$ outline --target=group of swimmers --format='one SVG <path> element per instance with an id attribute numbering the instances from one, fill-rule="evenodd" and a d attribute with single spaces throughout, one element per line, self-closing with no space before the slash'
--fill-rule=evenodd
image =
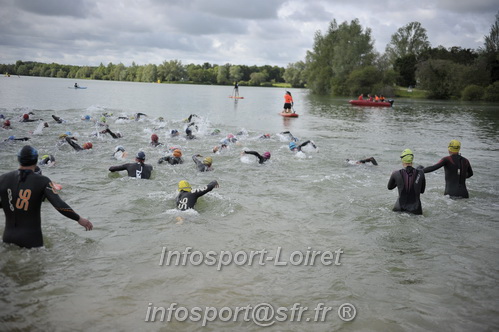
<path id="1" fill-rule="evenodd" d="M 427 167 L 420 166 L 413 168 L 414 154 L 410 149 L 404 149 L 400 157 L 402 162 L 403 168 L 392 173 L 387 186 L 389 190 L 398 188 L 399 197 L 396 202 L 393 210 L 422 215 L 422 206 L 420 198 L 420 194 L 424 193 L 426 184 L 425 173 L 429 173 L 444 167 L 445 173 L 445 189 L 444 194 L 454 198 L 469 198 L 469 194 L 466 185 L 466 179 L 474 175 L 470 162 L 460 154 L 461 142 L 455 139 L 450 141 L 448 148 L 449 155 L 442 158 L 437 164 Z"/>
<path id="2" fill-rule="evenodd" d="M 58 186 L 42 174 L 38 166 L 54 164 L 56 159 L 51 155 L 44 155 L 39 162 L 38 150 L 26 144 L 18 153 L 19 169 L 0 176 L 0 205 L 3 209 L 6 217 L 6 225 L 3 238 L 4 242 L 16 244 L 27 248 L 43 246 L 43 240 L 41 230 L 40 207 L 44 196 L 63 215 L 76 221 L 87 230 L 94 228 L 90 221 L 78 215 L 58 196 Z M 394 211 L 403 211 L 416 214 L 422 214 L 420 194 L 424 193 L 426 182 L 424 174 L 444 167 L 446 184 L 444 194 L 454 197 L 469 198 L 465 180 L 474 174 L 468 160 L 460 155 L 461 142 L 453 139 L 448 146 L 449 156 L 442 158 L 437 164 L 425 168 L 421 166 L 413 168 L 414 155 L 410 149 L 405 149 L 400 156 L 403 168 L 392 173 L 388 183 L 388 189 L 398 188 L 399 196 L 394 207 Z M 178 182 L 178 195 L 176 199 L 176 209 L 185 210 L 193 208 L 199 198 L 219 186 L 216 180 L 202 188 L 194 189 L 185 179 Z M 141 179 L 150 179 L 154 166 L 145 163 L 146 159 L 145 152 L 139 151 L 135 156 L 134 162 L 109 167 L 110 172 L 126 171 L 128 176 Z M 305 147 L 319 151 L 317 146 L 312 140 L 307 140 L 302 143 L 288 131 L 279 134 L 289 137 L 289 150 L 300 154 Z M 68 132 L 59 136 L 61 143 L 67 143 L 76 151 L 90 150 L 94 145 L 90 142 L 86 142 L 79 146 L 77 139 Z M 166 163 L 172 165 L 183 164 L 182 152 L 179 147 L 171 148 L 168 155 L 159 159 L 158 164 Z M 198 171 L 205 172 L 213 170 L 211 156 L 204 157 L 199 154 L 195 154 L 191 157 Z M 197 130 L 198 126 L 193 118 L 198 116 L 192 114 L 186 120 L 188 124 L 185 129 L 186 139 L 195 139 L 193 132 Z M 256 151 L 245 150 L 241 154 L 255 156 L 259 164 L 263 164 L 272 158 L 269 150 L 261 154 Z M 238 139 L 230 133 L 221 141 L 221 145 L 213 149 L 213 153 L 219 153 L 231 144 L 236 144 Z M 116 147 L 113 157 L 119 160 L 125 160 L 127 153 L 122 145 Z M 379 165 L 373 156 L 353 162 L 357 164 L 366 164 Z M 112 132 L 102 119 L 101 122 L 106 128 L 99 133 L 110 134 L 115 140 L 123 137 Z M 152 134 L 150 145 L 156 147 L 163 145 L 156 134 Z M 173 129 L 170 133 L 171 137 L 179 136 L 179 132 Z M 266 139 L 270 138 L 270 134 L 264 134 L 258 138 Z M 220 135 L 220 130 L 213 130 L 212 135 Z M 53 115 L 54 120 L 58 123 L 63 120 Z"/>

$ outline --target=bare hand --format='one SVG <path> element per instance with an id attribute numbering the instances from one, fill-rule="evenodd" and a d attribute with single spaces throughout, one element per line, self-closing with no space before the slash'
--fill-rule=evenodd
<path id="1" fill-rule="evenodd" d="M 86 231 L 92 230 L 93 229 L 93 225 L 88 219 L 81 217 L 80 218 L 78 221 L 78 223 L 86 229 Z"/>

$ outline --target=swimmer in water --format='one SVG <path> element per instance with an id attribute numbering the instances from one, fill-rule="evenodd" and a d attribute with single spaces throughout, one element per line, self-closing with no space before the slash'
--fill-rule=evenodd
<path id="1" fill-rule="evenodd" d="M 5 120 L 2 126 L 3 129 L 12 129 L 10 120 Z"/>
<path id="2" fill-rule="evenodd" d="M 116 160 L 121 160 L 125 159 L 128 154 L 125 150 L 125 148 L 124 147 L 120 145 L 121 146 L 116 146 L 114 151 L 113 156 Z"/>
<path id="3" fill-rule="evenodd" d="M 457 140 L 452 140 L 448 146 L 448 150 L 449 156 L 444 157 L 435 165 L 424 168 L 424 173 L 432 172 L 444 166 L 445 174 L 445 188 L 444 195 L 448 195 L 452 197 L 461 198 L 469 198 L 469 194 L 466 185 L 465 180 L 474 175 L 469 160 L 460 155 L 461 142 Z"/>
<path id="4" fill-rule="evenodd" d="M 39 247 L 43 247 L 43 239 L 41 227 L 41 203 L 45 198 L 53 205 L 55 209 L 66 217 L 76 221 L 87 230 L 93 230 L 93 225 L 89 220 L 80 216 L 69 206 L 62 200 L 55 189 L 51 180 L 47 177 L 34 173 L 38 159 L 38 151 L 27 144 L 18 152 L 19 169 L 0 176 L 0 205 L 3 209 L 5 214 L 5 227 L 3 237 L 3 242 L 8 243 L 15 244 L 21 247 L 30 248 Z"/>
<path id="5" fill-rule="evenodd" d="M 163 144 L 159 142 L 159 138 L 157 134 L 152 134 L 151 136 L 151 140 L 150 145 L 154 147 L 156 147 L 160 145 L 164 145 Z"/>
<path id="6" fill-rule="evenodd" d="M 195 163 L 197 167 L 200 172 L 212 171 L 213 170 L 212 163 L 212 159 L 211 157 L 207 157 L 202 160 L 204 161 L 201 161 L 197 158 L 202 156 L 198 154 L 193 156 L 192 157 L 192 158 Z"/>
<path id="7" fill-rule="evenodd" d="M 409 212 L 418 215 L 422 215 L 422 206 L 420 198 L 420 194 L 424 193 L 426 184 L 425 177 L 423 170 L 418 167 L 418 169 L 413 168 L 413 163 L 414 155 L 410 149 L 405 149 L 400 156 L 402 162 L 403 168 L 393 172 L 389 180 L 387 187 L 389 190 L 393 190 L 394 188 L 398 188 L 399 196 L 392 211 Z"/>
<path id="8" fill-rule="evenodd" d="M 262 164 L 270 159 L 271 155 L 268 151 L 263 153 L 263 155 L 260 155 L 258 152 L 254 151 L 243 151 L 243 154 L 248 154 L 253 155 L 257 157 L 259 161 L 259 164 Z"/>
<path id="9" fill-rule="evenodd" d="M 38 165 L 42 166 L 43 165 L 50 166 L 54 166 L 55 164 L 55 160 L 54 156 L 50 154 L 51 155 L 43 155 L 41 159 L 38 164 Z"/>
<path id="10" fill-rule="evenodd" d="M 182 211 L 194 208 L 195 205 L 199 197 L 200 197 L 211 191 L 215 188 L 219 187 L 218 181 L 213 181 L 203 188 L 192 190 L 191 185 L 187 181 L 183 180 L 178 183 L 178 189 L 179 193 L 176 199 L 176 208 Z"/>
<path id="11" fill-rule="evenodd" d="M 298 152 L 302 151 L 302 148 L 308 145 L 309 143 L 315 149 L 317 150 L 317 147 L 313 141 L 309 140 L 308 140 L 298 145 L 294 142 L 290 142 L 289 144 L 289 148 L 291 151 Z"/>
<path id="12" fill-rule="evenodd" d="M 378 164 L 374 157 L 370 157 L 370 158 L 363 159 L 361 160 L 355 161 L 348 159 L 345 160 L 350 164 L 364 164 L 369 163 L 375 166 L 379 165 Z"/>
<path id="13" fill-rule="evenodd" d="M 137 155 L 134 163 L 129 163 L 117 166 L 113 166 L 109 167 L 109 172 L 114 172 L 126 170 L 129 177 L 132 177 L 140 179 L 150 179 L 152 172 L 153 168 L 150 164 L 145 164 L 146 157 L 144 152 L 140 151 Z"/>
<path id="14" fill-rule="evenodd" d="M 114 139 L 121 138 L 122 138 L 122 134 L 118 132 L 116 133 L 112 132 L 109 128 L 107 128 L 99 133 L 104 134 L 106 134 L 107 133 L 111 135 Z"/>
<path id="15" fill-rule="evenodd" d="M 297 142 L 299 139 L 293 136 L 290 132 L 291 131 L 286 131 L 279 133 L 283 135 L 287 135 L 289 136 L 291 141 Z"/>
<path id="16" fill-rule="evenodd" d="M 76 140 L 76 138 L 68 136 L 67 136 L 65 137 L 64 137 L 67 143 L 76 151 L 88 150 L 93 148 L 93 144 L 91 142 L 87 142 L 82 145 L 84 146 L 81 146 L 72 140 Z"/>
<path id="17" fill-rule="evenodd" d="M 163 157 L 158 160 L 158 164 L 163 164 L 161 163 L 166 162 L 171 165 L 181 164 L 184 162 L 182 158 L 182 153 L 180 149 L 174 149 L 172 153 L 172 155 L 170 155 Z"/>

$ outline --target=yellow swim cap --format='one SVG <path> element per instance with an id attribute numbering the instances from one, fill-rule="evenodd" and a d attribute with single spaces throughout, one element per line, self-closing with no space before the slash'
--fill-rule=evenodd
<path id="1" fill-rule="evenodd" d="M 413 152 L 409 149 L 405 149 L 402 153 L 400 157 L 401 158 L 403 163 L 412 163 L 414 158 Z"/>
<path id="2" fill-rule="evenodd" d="M 451 140 L 449 144 L 448 149 L 451 152 L 455 152 L 453 153 L 459 152 L 461 147 L 461 143 L 457 140 L 453 139 L 455 140 Z"/>
<path id="3" fill-rule="evenodd" d="M 210 166 L 212 163 L 212 158 L 210 157 L 206 157 L 205 159 L 204 157 L 203 164 Z"/>
<path id="4" fill-rule="evenodd" d="M 178 183 L 178 190 L 180 191 L 184 191 L 191 192 L 191 188 L 190 184 L 187 181 L 183 180 Z"/>

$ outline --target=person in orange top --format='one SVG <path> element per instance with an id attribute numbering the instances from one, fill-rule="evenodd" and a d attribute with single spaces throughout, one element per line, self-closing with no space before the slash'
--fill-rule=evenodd
<path id="1" fill-rule="evenodd" d="M 286 93 L 284 97 L 285 101 L 284 106 L 284 113 L 291 113 L 291 109 L 294 103 L 293 104 L 293 99 L 291 93 L 288 91 L 286 91 Z"/>
<path id="2" fill-rule="evenodd" d="M 361 94 L 360 96 L 359 94 L 358 100 L 363 100 L 363 94 Z"/>
<path id="3" fill-rule="evenodd" d="M 380 99 L 376 94 L 375 96 L 375 102 L 379 102 L 380 100 Z"/>

